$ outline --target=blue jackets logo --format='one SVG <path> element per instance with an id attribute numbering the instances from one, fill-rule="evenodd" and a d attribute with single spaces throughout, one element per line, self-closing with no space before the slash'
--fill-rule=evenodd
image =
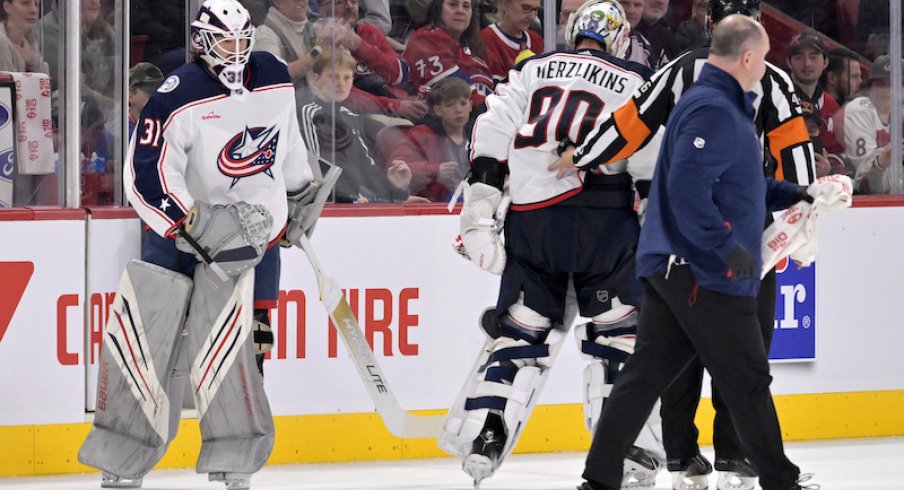
<path id="1" fill-rule="evenodd" d="M 786 257 L 776 267 L 777 276 L 776 307 L 774 326 L 774 337 L 770 353 L 770 360 L 799 361 L 814 360 L 816 356 L 815 348 L 816 332 L 816 317 L 815 264 L 799 270 L 795 263 Z"/>
<path id="2" fill-rule="evenodd" d="M 268 128 L 260 127 L 248 128 L 232 137 L 219 153 L 218 162 L 218 167 L 221 173 L 233 179 L 231 186 L 235 185 L 239 179 L 264 172 L 273 179 L 271 168 L 275 162 L 279 133 L 274 126 Z"/>

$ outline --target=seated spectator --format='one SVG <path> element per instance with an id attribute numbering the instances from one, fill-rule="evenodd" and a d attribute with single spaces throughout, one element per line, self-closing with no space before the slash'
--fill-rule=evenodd
<path id="1" fill-rule="evenodd" d="M 709 8 L 709 0 L 694 0 L 692 7 L 691 17 L 680 23 L 675 33 L 674 38 L 678 53 L 688 50 L 709 45 L 709 37 L 706 32 L 706 20 Z"/>
<path id="2" fill-rule="evenodd" d="M 0 71 L 15 72 L 35 72 L 48 73 L 48 67 L 40 55 L 34 35 L 34 31 L 38 21 L 38 7 L 37 0 L 2 0 L 2 12 L 0 12 L 0 63 Z"/>
<path id="3" fill-rule="evenodd" d="M 100 0 L 80 0 L 81 32 L 80 40 L 82 48 L 81 85 L 82 96 L 86 103 L 97 107 L 105 120 L 111 119 L 114 104 L 112 99 L 116 61 L 112 27 L 106 22 L 101 14 Z M 60 40 L 61 19 L 59 11 L 59 0 L 54 0 L 52 8 L 40 21 L 41 34 L 44 42 L 43 55 L 48 65 L 54 89 L 58 89 L 62 66 L 60 62 L 61 49 Z"/>
<path id="4" fill-rule="evenodd" d="M 375 26 L 359 21 L 358 4 L 357 0 L 326 0 L 321 4 L 320 18 L 326 21 L 324 31 L 319 34 L 318 44 L 325 47 L 334 44 L 346 48 L 358 62 L 355 79 L 355 87 L 383 97 L 406 98 L 408 94 L 403 87 L 409 83 L 409 65 L 394 49 L 386 36 Z M 422 117 L 426 112 L 426 104 L 419 102 L 423 110 L 409 116 L 415 119 Z"/>
<path id="5" fill-rule="evenodd" d="M 871 59 L 889 52 L 890 30 L 890 0 L 860 0 L 857 30 L 859 39 L 865 43 L 864 54 Z"/>
<path id="6" fill-rule="evenodd" d="M 857 54 L 845 48 L 836 48 L 828 51 L 828 64 L 823 76 L 823 89 L 834 98 L 838 104 L 842 105 L 849 100 L 859 91 L 862 81 L 860 60 Z"/>
<path id="7" fill-rule="evenodd" d="M 628 21 L 631 27 L 630 36 L 630 43 L 624 59 L 642 64 L 654 71 L 660 67 L 658 63 L 660 61 L 653 54 L 653 49 L 649 41 L 637 28 L 643 20 L 644 6 L 645 0 L 618 0 L 625 13 L 625 17 Z M 578 8 L 581 4 L 577 4 Z"/>
<path id="8" fill-rule="evenodd" d="M 130 139 L 142 111 L 152 93 L 154 92 L 163 80 L 163 75 L 159 68 L 150 63 L 143 62 L 135 65 L 129 71 L 128 110 L 128 134 Z"/>
<path id="9" fill-rule="evenodd" d="M 302 88 L 306 86 L 306 77 L 315 61 L 318 51 L 315 47 L 315 35 L 314 24 L 308 20 L 308 0 L 271 0 L 271 6 L 263 23 L 255 32 L 254 50 L 259 51 L 266 51 L 284 60 L 288 64 L 288 69 L 296 88 Z"/>
<path id="10" fill-rule="evenodd" d="M 480 40 L 478 18 L 476 12 L 476 4 L 469 0 L 432 0 L 427 13 L 427 25 L 417 30 L 411 37 L 403 55 L 411 68 L 411 79 L 415 87 L 430 87 L 442 79 L 451 76 L 460 78 L 468 82 L 472 89 L 472 102 L 475 107 L 482 107 L 486 96 L 492 92 L 494 84 L 487 65 L 481 57 L 483 53 L 483 45 Z"/>
<path id="11" fill-rule="evenodd" d="M 312 67 L 311 84 L 311 101 L 301 107 L 298 115 L 302 135 L 309 150 L 343 169 L 334 191 L 337 202 L 403 202 L 409 199 L 408 189 L 412 176 L 410 168 L 404 164 L 392 165 L 385 174 L 376 163 L 368 143 L 370 132 L 364 127 L 368 121 L 340 104 L 348 98 L 352 88 L 356 61 L 346 50 L 340 48 L 335 50 L 327 50 L 319 56 Z"/>
<path id="12" fill-rule="evenodd" d="M 632 27 L 645 37 L 652 47 L 652 53 L 655 67 L 661 67 L 678 54 L 673 31 L 664 19 L 668 9 L 668 0 L 644 0 L 644 7 L 642 19 L 640 23 Z"/>
<path id="13" fill-rule="evenodd" d="M 829 51 L 828 55 L 829 63 L 823 74 L 823 85 L 825 92 L 833 97 L 839 106 L 844 104 L 854 96 L 859 90 L 862 82 L 861 68 L 859 57 L 854 53 L 844 48 L 837 48 Z M 840 107 L 836 107 L 834 111 L 826 106 L 822 113 L 822 117 L 826 124 L 826 131 L 824 137 L 826 150 L 831 153 L 839 154 L 844 152 L 843 141 L 838 141 L 835 135 L 834 117 Z"/>
<path id="14" fill-rule="evenodd" d="M 457 78 L 446 78 L 436 83 L 430 94 L 430 102 L 433 113 L 424 123 L 408 129 L 406 136 L 389 158 L 393 165 L 407 164 L 412 173 L 410 192 L 427 198 L 431 201 L 448 201 L 457 187 L 469 170 L 467 148 L 470 133 L 469 117 L 471 110 L 470 96 L 471 90 L 467 83 Z"/>
<path id="15" fill-rule="evenodd" d="M 786 62 L 789 68 L 789 74 L 794 84 L 796 93 L 802 102 L 808 102 L 814 105 L 817 114 L 822 114 L 823 119 L 821 123 L 820 134 L 827 134 L 829 124 L 826 120 L 826 115 L 831 115 L 839 111 L 839 105 L 830 94 L 825 93 L 820 82 L 822 75 L 828 64 L 825 47 L 819 35 L 813 31 L 805 31 L 792 40 L 787 51 Z"/>
<path id="16" fill-rule="evenodd" d="M 854 190 L 865 194 L 885 194 L 889 192 L 889 184 L 886 171 L 891 164 L 890 121 L 892 116 L 902 118 L 902 110 L 893 110 L 891 106 L 891 85 L 890 80 L 891 58 L 887 54 L 877 58 L 871 65 L 868 81 L 868 95 L 854 99 L 844 106 L 836 115 L 835 121 L 836 137 L 844 142 L 845 152 L 855 168 Z"/>
<path id="17" fill-rule="evenodd" d="M 542 53 L 544 49 L 542 37 L 528 28 L 536 20 L 541 4 L 540 0 L 500 0 L 499 7 L 499 21 L 488 26 L 481 31 L 480 36 L 485 48 L 485 58 L 495 83 L 507 78 L 509 69 L 515 64 L 517 58 L 523 53 L 527 56 Z"/>

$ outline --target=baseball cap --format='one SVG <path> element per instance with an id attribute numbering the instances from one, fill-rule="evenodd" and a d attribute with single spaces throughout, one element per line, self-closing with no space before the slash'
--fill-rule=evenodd
<path id="1" fill-rule="evenodd" d="M 156 88 L 163 79 L 163 75 L 160 69 L 151 63 L 145 62 L 140 62 L 133 66 L 129 71 L 129 89 L 139 89 L 152 90 Z"/>
<path id="2" fill-rule="evenodd" d="M 869 72 L 868 80 L 888 78 L 891 76 L 891 59 L 890 55 L 886 54 L 878 57 L 872 62 Z"/>
<path id="3" fill-rule="evenodd" d="M 820 36 L 814 31 L 809 30 L 803 32 L 792 40 L 788 48 L 787 54 L 789 57 L 798 54 L 806 47 L 812 47 L 825 56 L 827 50 Z"/>

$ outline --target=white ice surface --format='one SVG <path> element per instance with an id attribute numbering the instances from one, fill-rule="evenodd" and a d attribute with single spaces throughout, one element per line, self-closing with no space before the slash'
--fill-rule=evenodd
<path id="1" fill-rule="evenodd" d="M 404 490 L 415 489 L 432 490 L 471 489 L 471 482 L 462 471 L 458 459 L 439 459 L 370 463 L 288 465 L 266 467 L 252 479 L 252 490 Z M 826 442 L 788 443 L 785 448 L 788 455 L 805 472 L 816 472 L 815 482 L 821 483 L 824 490 L 904 490 L 904 438 L 893 439 L 862 439 Z M 515 455 L 510 457 L 493 478 L 484 481 L 480 488 L 488 490 L 572 490 L 580 483 L 585 453 L 556 453 L 540 455 Z M 66 490 L 99 489 L 99 474 L 81 474 L 67 476 L 0 479 L 0 488 L 20 490 Z M 147 490 L 223 490 L 223 483 L 207 482 L 206 477 L 189 470 L 156 470 L 147 475 L 143 488 Z M 671 489 L 669 475 L 662 472 L 657 481 L 657 490 Z M 704 448 L 704 454 L 712 458 L 711 448 Z"/>

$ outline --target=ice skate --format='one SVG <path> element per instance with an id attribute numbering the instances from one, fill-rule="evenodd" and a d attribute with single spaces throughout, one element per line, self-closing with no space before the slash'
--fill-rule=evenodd
<path id="1" fill-rule="evenodd" d="M 656 476 L 660 469 L 660 462 L 655 458 L 650 455 L 644 450 L 636 446 L 632 446 L 627 452 L 624 464 L 624 472 L 621 489 L 654 488 L 656 481 Z"/>
<path id="2" fill-rule="evenodd" d="M 471 453 L 465 458 L 462 469 L 474 479 L 474 487 L 478 489 L 482 480 L 491 477 L 497 467 L 505 445 L 506 435 L 502 420 L 498 414 L 490 413 L 487 418 L 484 428 L 473 444 Z"/>
<path id="3" fill-rule="evenodd" d="M 733 460 L 717 459 L 715 463 L 715 469 L 720 472 L 717 484 L 717 490 L 755 490 L 756 486 L 757 474 L 755 469 L 745 460 Z"/>
<path id="4" fill-rule="evenodd" d="M 140 488 L 143 482 L 143 478 L 134 479 L 122 478 L 111 473 L 103 471 L 101 485 L 102 488 Z"/>
<path id="5" fill-rule="evenodd" d="M 226 490 L 250 490 L 250 481 L 251 475 L 246 473 L 215 472 L 217 473 L 209 473 L 209 481 L 220 481 L 224 482 Z"/>
<path id="6" fill-rule="evenodd" d="M 681 460 L 674 463 L 670 461 L 668 467 L 672 477 L 672 486 L 673 490 L 708 490 L 709 486 L 709 477 L 714 469 L 709 461 L 702 455 L 698 454 L 689 460 Z"/>

